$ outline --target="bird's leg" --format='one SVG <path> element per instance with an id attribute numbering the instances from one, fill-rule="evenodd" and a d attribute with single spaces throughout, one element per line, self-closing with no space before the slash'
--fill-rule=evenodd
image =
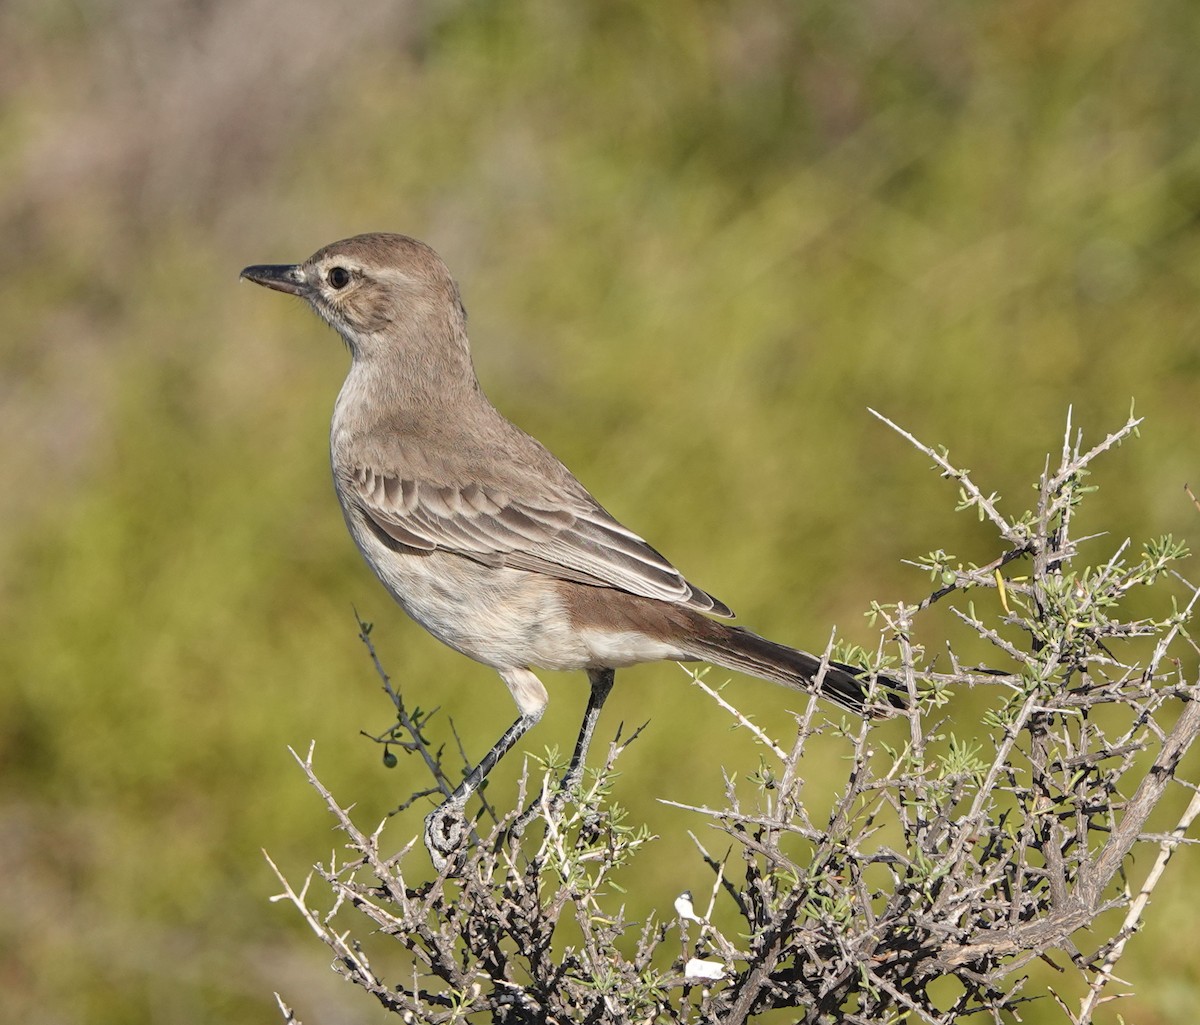
<path id="1" fill-rule="evenodd" d="M 532 726 L 541 719 L 548 699 L 545 689 L 536 675 L 526 668 L 500 669 L 500 674 L 516 701 L 520 715 L 462 781 L 446 801 L 426 817 L 424 833 L 425 844 L 437 871 L 443 870 L 451 853 L 463 845 L 469 832 L 464 813 L 466 803 L 502 758 Z"/>
<path id="2" fill-rule="evenodd" d="M 614 684 L 615 672 L 612 668 L 587 670 L 591 688 L 588 702 L 577 739 L 572 759 L 567 771 L 559 785 L 559 792 L 567 791 L 579 783 L 586 762 L 586 758 L 603 706 L 609 695 Z"/>
<path id="3" fill-rule="evenodd" d="M 467 801 L 478 790 L 489 773 L 526 732 L 540 720 L 543 711 L 539 710 L 535 713 L 524 713 L 518 717 L 446 800 L 426 817 L 424 832 L 425 843 L 436 868 L 441 872 L 450 854 L 461 847 L 467 836 L 468 828 L 464 812 Z"/>
<path id="4" fill-rule="evenodd" d="M 586 758 L 603 706 L 613 686 L 615 671 L 610 668 L 587 670 L 591 687 L 590 695 L 569 767 L 549 798 L 550 809 L 553 813 L 560 808 L 570 790 L 579 783 L 586 763 Z M 541 810 L 545 796 L 543 791 L 517 820 L 512 831 L 518 835 Z"/>

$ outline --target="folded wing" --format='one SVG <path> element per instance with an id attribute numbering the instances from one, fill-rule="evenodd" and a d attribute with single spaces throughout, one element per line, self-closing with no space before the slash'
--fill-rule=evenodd
<path id="1" fill-rule="evenodd" d="M 519 568 L 585 584 L 617 588 L 645 597 L 680 604 L 720 616 L 733 616 L 727 606 L 688 582 L 671 563 L 638 536 L 624 527 L 601 507 L 572 494 L 553 495 L 541 501 L 520 500 L 500 489 L 474 483 L 459 486 L 404 479 L 359 466 L 347 480 L 357 503 L 378 529 L 400 544 L 418 551 L 449 551 L 491 566 Z"/>

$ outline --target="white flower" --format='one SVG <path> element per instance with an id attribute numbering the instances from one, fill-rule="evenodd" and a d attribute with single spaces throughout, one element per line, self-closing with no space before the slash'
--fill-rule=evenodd
<path id="1" fill-rule="evenodd" d="M 725 968 L 720 962 L 708 961 L 692 957 L 685 966 L 685 977 L 689 982 L 697 980 L 710 981 L 716 981 L 722 979 L 725 974 Z"/>
<path id="2" fill-rule="evenodd" d="M 691 891 L 686 890 L 678 896 L 674 902 L 674 907 L 677 914 L 681 919 L 703 923 L 704 920 L 696 914 L 692 899 Z"/>

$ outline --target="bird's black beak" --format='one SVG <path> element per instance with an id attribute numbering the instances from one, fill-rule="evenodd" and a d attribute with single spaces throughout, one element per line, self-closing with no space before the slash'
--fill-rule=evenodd
<path id="1" fill-rule="evenodd" d="M 245 279 L 269 288 L 295 295 L 303 295 L 306 289 L 306 282 L 301 265 L 251 265 L 241 271 L 240 278 Z"/>

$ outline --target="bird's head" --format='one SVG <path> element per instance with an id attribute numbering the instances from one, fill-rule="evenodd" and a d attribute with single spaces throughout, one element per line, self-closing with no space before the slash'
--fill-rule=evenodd
<path id="1" fill-rule="evenodd" d="M 392 355 L 413 357 L 423 348 L 445 349 L 465 348 L 465 315 L 458 289 L 445 264 L 434 250 L 417 240 L 400 234 L 374 233 L 360 235 L 327 245 L 300 264 L 248 266 L 239 276 L 266 287 L 300 296 L 345 339 L 355 359 L 369 361 Z"/>

